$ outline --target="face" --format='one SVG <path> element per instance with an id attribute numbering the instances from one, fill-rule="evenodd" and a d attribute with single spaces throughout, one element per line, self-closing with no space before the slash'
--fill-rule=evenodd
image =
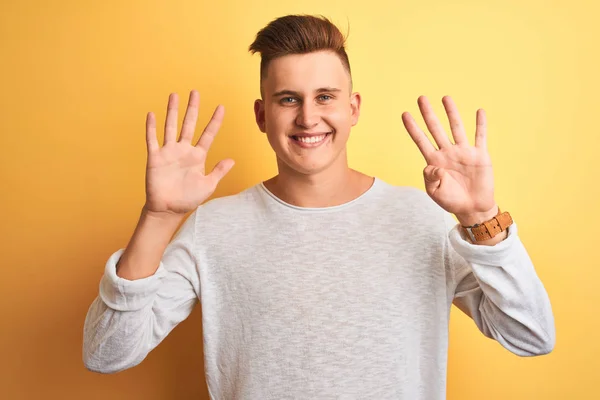
<path id="1" fill-rule="evenodd" d="M 268 66 L 266 76 L 263 80 L 263 99 L 255 102 L 255 114 L 257 123 L 261 131 L 266 133 L 270 144 L 276 154 L 280 173 L 315 174 L 342 164 L 347 165 L 346 146 L 351 128 L 358 122 L 360 107 L 360 94 L 351 92 L 351 83 L 349 74 L 336 54 L 329 51 L 304 54 L 284 56 L 271 61 Z"/>

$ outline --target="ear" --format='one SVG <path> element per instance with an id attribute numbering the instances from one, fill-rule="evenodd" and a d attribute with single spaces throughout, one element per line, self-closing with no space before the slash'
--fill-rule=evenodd
<path id="1" fill-rule="evenodd" d="M 356 92 L 351 94 L 350 102 L 351 112 L 351 123 L 353 127 L 357 124 L 360 114 L 361 98 L 360 93 Z"/>
<path id="2" fill-rule="evenodd" d="M 257 124 L 261 132 L 266 133 L 265 113 L 264 102 L 263 100 L 257 99 L 254 104 L 254 108 L 255 118 Z"/>

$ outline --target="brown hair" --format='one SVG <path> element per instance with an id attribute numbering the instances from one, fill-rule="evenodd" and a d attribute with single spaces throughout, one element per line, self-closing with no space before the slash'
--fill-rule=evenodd
<path id="1" fill-rule="evenodd" d="M 351 76 L 350 64 L 345 48 L 346 38 L 330 20 L 323 16 L 297 15 L 288 15 L 274 20 L 258 32 L 254 41 L 248 48 L 252 54 L 261 53 L 260 75 L 262 89 L 262 81 L 266 74 L 269 62 L 279 57 L 294 54 L 304 54 L 319 51 L 329 50 L 337 54 L 346 69 Z"/>

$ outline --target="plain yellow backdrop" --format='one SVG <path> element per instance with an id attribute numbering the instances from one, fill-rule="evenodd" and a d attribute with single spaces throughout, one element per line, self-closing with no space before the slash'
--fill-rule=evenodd
<path id="1" fill-rule="evenodd" d="M 422 187 L 424 160 L 402 125 L 401 112 L 410 110 L 424 126 L 415 101 L 420 94 L 428 95 L 443 122 L 442 95 L 454 97 L 473 142 L 476 108 L 485 108 L 489 123 L 489 149 L 494 164 L 497 202 L 519 222 L 521 236 L 550 295 L 556 319 L 557 339 L 555 352 L 540 358 L 518 358 L 483 336 L 466 316 L 456 309 L 452 312 L 448 386 L 448 399 L 599 399 L 600 366 L 599 321 L 598 315 L 600 268 L 597 252 L 600 235 L 598 154 L 600 145 L 598 124 L 600 83 L 598 3 L 590 0 L 550 1 L 286 1 L 70 1 L 3 2 L 0 18 L 1 237 L 2 250 L 0 355 L 0 399 L 207 399 L 202 358 L 201 316 L 199 307 L 139 366 L 114 376 L 86 372 L 81 360 L 83 317 L 98 290 L 98 283 L 108 256 L 128 242 L 144 202 L 145 144 L 144 122 L 147 111 L 154 111 L 162 127 L 169 92 L 179 92 L 183 105 L 193 87 L 201 92 L 200 128 L 220 102 L 226 106 L 226 119 L 210 153 L 209 168 L 225 156 L 234 158 L 237 164 L 218 189 L 216 196 L 235 193 L 275 174 L 274 154 L 254 123 L 252 104 L 259 94 L 258 75 L 259 58 L 246 52 L 257 31 L 274 18 L 291 13 L 324 14 L 349 33 L 348 48 L 356 89 L 363 97 L 362 116 L 349 141 L 350 166 L 395 184 Z"/>

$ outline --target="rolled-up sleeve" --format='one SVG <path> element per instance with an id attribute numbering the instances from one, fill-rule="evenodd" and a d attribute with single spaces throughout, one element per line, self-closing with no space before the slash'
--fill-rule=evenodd
<path id="1" fill-rule="evenodd" d="M 89 308 L 84 324 L 83 355 L 84 365 L 90 370 L 103 373 L 117 372 L 137 365 L 162 341 L 175 326 L 189 316 L 200 296 L 199 269 L 195 246 L 196 236 L 196 211 L 188 217 L 167 247 L 156 272 L 149 277 L 132 281 L 121 278 L 116 273 L 116 266 L 125 249 L 120 249 L 111 255 L 106 263 L 104 273 L 100 282 L 99 293 Z"/>
<path id="2" fill-rule="evenodd" d="M 507 238 L 493 246 L 476 245 L 467 241 L 458 224 L 447 213 L 446 224 L 449 228 L 447 258 L 453 271 L 455 290 L 453 303 L 460 309 L 472 318 L 481 332 L 488 337 L 496 340 L 504 347 L 515 354 L 522 356 L 532 356 L 546 354 L 553 350 L 555 343 L 555 328 L 553 314 L 548 294 L 537 274 L 531 259 L 518 235 L 518 228 L 516 222 L 509 227 Z"/>

